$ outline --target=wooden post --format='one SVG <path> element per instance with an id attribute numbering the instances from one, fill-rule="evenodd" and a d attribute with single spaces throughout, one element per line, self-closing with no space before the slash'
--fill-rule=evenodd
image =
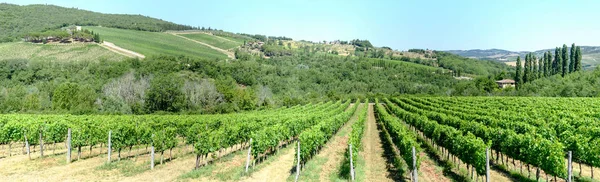
<path id="1" fill-rule="evenodd" d="M 27 138 L 26 134 L 24 134 L 25 144 L 26 148 L 26 152 L 29 158 L 30 159 L 31 159 L 30 152 L 30 148 Z"/>
<path id="2" fill-rule="evenodd" d="M 490 168 L 489 164 L 490 158 L 490 148 L 487 148 L 486 151 L 486 182 L 490 182 Z"/>
<path id="3" fill-rule="evenodd" d="M 251 137 L 250 142 L 250 146 L 248 148 L 247 159 L 245 169 L 246 174 L 248 171 L 249 164 L 250 162 L 251 148 L 251 144 L 253 139 Z"/>
<path id="4" fill-rule="evenodd" d="M 297 159 L 296 174 L 295 181 L 297 182 L 299 177 L 300 169 L 300 143 L 298 140 L 297 144 L 298 148 L 297 149 Z"/>
<path id="5" fill-rule="evenodd" d="M 414 182 L 418 182 L 418 174 L 416 164 L 417 166 L 416 155 L 416 150 L 414 146 L 412 147 L 413 163 L 413 172 L 414 178 L 413 176 Z"/>
<path id="6" fill-rule="evenodd" d="M 155 154 L 153 143 L 152 141 L 151 146 L 151 167 L 152 171 L 154 168 L 154 164 L 155 166 L 154 162 Z M 153 133 L 152 138 L 154 138 L 154 134 Z"/>
<path id="7" fill-rule="evenodd" d="M 67 163 L 71 163 L 71 139 L 72 136 L 71 132 L 72 134 L 71 128 L 68 128 L 67 144 Z"/>
<path id="8" fill-rule="evenodd" d="M 572 182 L 572 151 L 568 151 L 568 177 L 567 182 Z"/>
<path id="9" fill-rule="evenodd" d="M 353 157 L 352 144 L 349 144 L 350 165 L 350 170 L 352 181 L 356 180 L 355 179 L 355 176 L 353 162 Z"/>
<path id="10" fill-rule="evenodd" d="M 42 131 L 40 131 L 39 136 L 40 148 L 41 158 L 45 157 L 44 156 L 43 150 L 44 148 L 43 138 L 42 135 L 43 137 Z"/>
<path id="11" fill-rule="evenodd" d="M 112 130 L 109 130 L 108 139 L 107 148 L 108 152 L 107 150 L 108 156 L 107 163 L 111 163 L 111 155 L 112 147 L 111 140 Z"/>

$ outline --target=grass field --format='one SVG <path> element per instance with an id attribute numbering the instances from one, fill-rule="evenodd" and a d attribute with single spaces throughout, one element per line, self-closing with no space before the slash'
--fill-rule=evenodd
<path id="1" fill-rule="evenodd" d="M 146 56 L 159 55 L 163 54 L 170 55 L 182 55 L 191 57 L 211 59 L 227 59 L 226 55 L 219 52 L 208 47 L 170 34 L 157 32 L 149 32 L 128 30 L 100 27 L 85 27 L 85 29 L 93 30 L 94 32 L 99 33 L 102 39 L 123 48 L 140 53 Z"/>
<path id="2" fill-rule="evenodd" d="M 0 60 L 15 59 L 23 59 L 47 61 L 76 61 L 103 60 L 116 61 L 123 60 L 125 57 L 94 44 L 80 44 L 58 45 L 47 45 L 27 43 L 19 42 L 21 43 L 4 43 L 0 44 Z"/>
<path id="3" fill-rule="evenodd" d="M 194 40 L 195 40 L 223 49 L 227 50 L 230 49 L 237 47 L 243 44 L 243 42 L 239 42 L 235 41 L 225 38 L 207 34 L 203 33 L 198 33 L 194 34 L 182 34 L 180 35 Z"/>

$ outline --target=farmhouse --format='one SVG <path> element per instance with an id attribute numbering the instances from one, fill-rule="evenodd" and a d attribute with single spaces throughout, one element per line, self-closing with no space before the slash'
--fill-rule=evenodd
<path id="1" fill-rule="evenodd" d="M 515 81 L 511 79 L 505 79 L 501 80 L 495 82 L 498 84 L 499 88 L 515 87 L 513 86 L 515 86 Z"/>

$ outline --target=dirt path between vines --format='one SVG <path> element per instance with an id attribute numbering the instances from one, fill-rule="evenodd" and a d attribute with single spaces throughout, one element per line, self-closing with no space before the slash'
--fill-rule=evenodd
<path id="1" fill-rule="evenodd" d="M 114 43 L 106 42 L 106 41 L 101 44 L 99 44 L 100 46 L 105 48 L 116 53 L 132 58 L 139 58 L 144 59 L 145 57 L 145 56 L 139 53 L 126 49 L 120 47 L 113 44 Z"/>
<path id="2" fill-rule="evenodd" d="M 338 170 L 342 160 L 344 160 L 344 154 L 348 147 L 349 136 L 351 132 L 352 128 L 352 124 L 358 120 L 358 114 L 360 113 L 355 112 L 351 118 L 331 139 L 319 153 L 316 157 L 321 158 L 327 159 L 325 163 L 321 166 L 321 171 L 319 175 L 319 181 L 329 181 L 331 175 L 337 175 Z M 364 107 L 364 104 L 359 104 L 356 111 L 360 111 L 361 108 Z"/>
<path id="3" fill-rule="evenodd" d="M 234 53 L 217 47 L 210 45 L 206 43 L 191 39 L 174 33 L 170 33 L 170 34 L 187 40 L 192 41 L 196 43 L 201 44 L 210 48 L 218 51 L 222 53 L 227 55 L 230 59 L 235 59 L 235 57 Z"/>
<path id="4" fill-rule="evenodd" d="M 368 104 L 368 113 L 365 132 L 362 140 L 363 148 L 363 152 L 359 153 L 365 161 L 365 179 L 369 179 L 373 181 L 378 181 L 382 182 L 387 181 L 393 181 L 393 180 L 388 173 L 386 160 L 384 156 L 384 151 L 383 146 L 375 120 L 373 104 Z"/>
<path id="5" fill-rule="evenodd" d="M 122 179 L 119 179 L 119 181 L 175 181 L 180 175 L 191 171 L 194 169 L 196 160 L 195 155 L 191 154 L 183 157 L 177 158 L 171 161 L 167 162 L 162 165 L 155 166 L 154 170 L 148 170 L 142 173 L 130 177 L 126 177 Z M 229 148 L 223 151 L 217 158 L 230 154 L 238 150 L 234 149 L 239 149 L 241 145 L 237 145 L 232 148 Z M 215 162 L 213 163 L 209 162 L 208 165 L 213 165 L 222 163 L 217 159 L 208 159 Z M 200 164 L 202 164 L 206 161 L 204 161 Z"/>
<path id="6" fill-rule="evenodd" d="M 253 182 L 258 181 L 262 182 L 271 181 L 285 181 L 291 175 L 290 171 L 294 166 L 295 150 L 296 148 L 291 145 L 287 149 L 279 152 L 285 152 L 281 156 L 267 166 L 263 168 L 256 172 L 252 173 L 249 177 L 240 181 Z"/>

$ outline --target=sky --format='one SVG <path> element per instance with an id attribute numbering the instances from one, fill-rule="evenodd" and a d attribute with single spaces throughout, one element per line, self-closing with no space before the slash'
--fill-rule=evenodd
<path id="1" fill-rule="evenodd" d="M 187 25 L 211 27 L 231 32 L 291 37 L 295 40 L 321 41 L 363 39 L 370 40 L 376 47 L 386 46 L 400 50 L 415 48 L 442 50 L 487 49 L 495 48 L 515 51 L 532 51 L 573 44 L 581 45 L 600 46 L 600 1 L 596 0 L 421 0 L 263 0 L 171 0 L 167 1 L 147 0 L 102 0 L 98 1 L 78 0 L 0 0 L 4 2 L 21 5 L 32 4 L 50 4 L 67 7 L 74 7 L 103 13 L 122 14 L 139 14 Z"/>

